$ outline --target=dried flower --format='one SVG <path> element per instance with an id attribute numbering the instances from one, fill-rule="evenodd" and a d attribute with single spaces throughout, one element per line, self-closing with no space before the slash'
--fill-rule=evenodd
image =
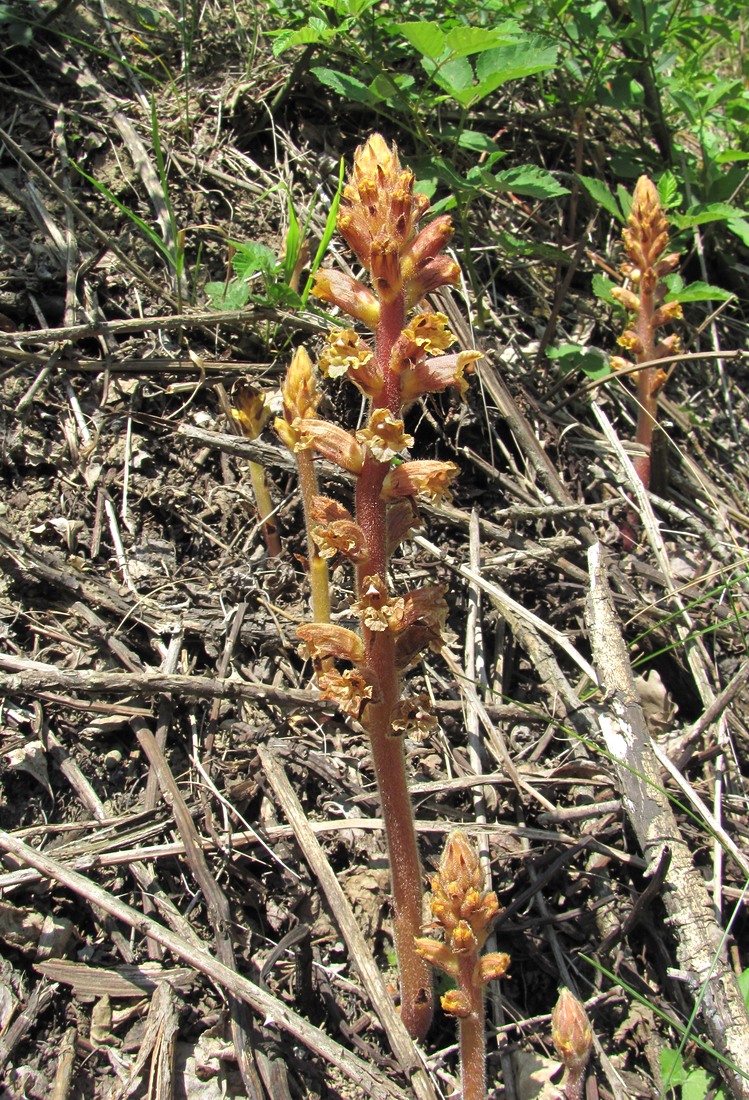
<path id="1" fill-rule="evenodd" d="M 296 628 L 297 637 L 304 643 L 305 656 L 313 660 L 329 657 L 339 660 L 345 660 L 355 665 L 361 664 L 364 659 L 364 645 L 359 635 L 353 631 L 335 624 L 325 623 L 305 623 Z"/>
<path id="2" fill-rule="evenodd" d="M 360 598 L 352 605 L 352 609 L 360 618 L 365 628 L 374 632 L 390 631 L 396 633 L 402 620 L 405 602 L 402 597 L 391 597 L 383 580 L 379 575 L 364 577 L 360 591 Z"/>
<path id="3" fill-rule="evenodd" d="M 343 712 L 359 720 L 366 703 L 379 701 L 376 678 L 370 670 L 362 669 L 350 669 L 340 673 L 336 670 L 328 670 L 318 675 L 318 685 L 321 697 L 335 702 Z"/>
<path id="4" fill-rule="evenodd" d="M 352 521 L 343 520 L 326 525 L 316 525 L 311 528 L 312 537 L 319 549 L 321 557 L 329 560 L 339 554 L 355 562 L 365 562 L 369 556 L 365 537 L 360 527 Z"/>
<path id="5" fill-rule="evenodd" d="M 400 700 L 391 720 L 391 728 L 394 735 L 411 737 L 416 740 L 422 740 L 428 735 L 434 732 L 438 726 L 437 720 L 430 709 L 430 701 L 428 696 L 422 695 L 416 697 L 408 697 Z"/>

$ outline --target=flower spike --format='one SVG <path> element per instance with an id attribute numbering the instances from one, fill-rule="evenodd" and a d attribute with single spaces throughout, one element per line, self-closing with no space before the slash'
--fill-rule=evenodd
<path id="1" fill-rule="evenodd" d="M 369 738 L 391 864 L 394 939 L 400 972 L 402 1018 L 414 1038 L 424 1038 L 432 1017 L 434 997 L 431 965 L 416 943 L 422 926 L 422 876 L 407 780 L 404 735 L 423 736 L 436 724 L 426 699 L 402 696 L 401 674 L 429 648 L 440 651 L 447 608 L 440 588 L 417 589 L 400 595 L 391 589 L 389 563 L 394 550 L 420 522 L 414 501 L 420 495 L 435 500 L 446 497 L 458 468 L 451 462 L 398 460 L 415 444 L 404 423 L 404 409 L 423 395 L 455 388 L 462 397 L 467 390 L 466 374 L 479 354 L 469 350 L 450 351 L 456 341 L 443 314 L 414 309 L 430 291 L 459 279 L 458 265 L 444 250 L 453 232 L 449 214 L 422 225 L 430 201 L 415 190 L 415 176 L 381 135 L 375 133 L 355 152 L 353 169 L 343 191 L 336 227 L 366 273 L 361 280 L 329 268 L 316 273 L 312 294 L 371 330 L 369 337 L 343 325 L 332 330 L 318 362 L 321 374 L 330 380 L 345 379 L 357 387 L 369 403 L 362 428 L 353 433 L 321 416 L 317 404 L 309 411 L 285 409 L 277 429 L 298 458 L 311 464 L 314 450 L 354 475 L 355 507 L 351 510 L 314 491 L 306 508 L 310 541 L 322 565 L 339 555 L 355 569 L 356 597 L 349 610 L 359 621 L 359 633 L 319 622 L 300 627 L 298 632 L 318 670 L 318 684 L 323 697 L 336 701 L 344 714 L 361 722 Z M 443 944 L 433 949 L 435 962 L 449 951 L 471 957 L 483 941 L 463 916 L 451 948 Z M 476 982 L 500 973 L 502 963 L 487 959 L 481 971 L 476 959 Z M 334 666 L 342 660 L 353 666 L 342 670 Z"/>

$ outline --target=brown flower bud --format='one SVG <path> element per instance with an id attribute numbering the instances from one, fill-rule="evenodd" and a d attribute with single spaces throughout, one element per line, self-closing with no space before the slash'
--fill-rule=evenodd
<path id="1" fill-rule="evenodd" d="M 590 1056 L 592 1044 L 592 1031 L 585 1011 L 579 1000 L 566 988 L 562 988 L 557 1002 L 552 1013 L 552 1040 L 556 1051 L 560 1058 L 568 1068 L 579 1069 L 586 1065 Z"/>
<path id="2" fill-rule="evenodd" d="M 253 440 L 259 436 L 271 415 L 271 411 L 264 394 L 242 379 L 235 386 L 232 392 L 232 405 L 231 412 L 232 418 L 247 438 Z"/>
<path id="3" fill-rule="evenodd" d="M 282 388 L 284 415 L 289 424 L 296 418 L 314 417 L 321 399 L 316 383 L 314 366 L 304 345 L 296 349 L 286 375 Z"/>
<path id="4" fill-rule="evenodd" d="M 336 305 L 353 318 L 360 321 L 372 330 L 376 329 L 379 319 L 380 307 L 376 297 L 363 283 L 342 272 L 327 269 L 317 272 L 311 293 L 322 301 Z"/>
<path id="5" fill-rule="evenodd" d="M 298 451 L 312 448 L 325 458 L 353 474 L 360 474 L 364 461 L 364 452 L 354 436 L 338 425 L 328 421 L 315 418 L 305 419 L 296 418 L 290 427 L 298 435 L 294 449 Z"/>

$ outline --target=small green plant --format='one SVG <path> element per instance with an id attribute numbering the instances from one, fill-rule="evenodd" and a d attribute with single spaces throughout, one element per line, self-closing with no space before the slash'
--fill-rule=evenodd
<path id="1" fill-rule="evenodd" d="M 687 1065 L 680 1050 L 668 1046 L 660 1051 L 660 1063 L 664 1086 L 662 1095 L 667 1098 L 680 1095 L 681 1100 L 706 1100 L 709 1094 L 712 1100 L 727 1100 L 726 1094 L 722 1088 L 715 1089 L 715 1080 L 701 1066 Z"/>
<path id="2" fill-rule="evenodd" d="M 343 163 L 340 164 L 339 185 L 330 207 L 321 239 L 314 257 L 309 265 L 306 237 L 314 207 L 310 208 L 307 218 L 301 223 L 290 194 L 287 203 L 288 225 L 283 256 L 279 258 L 267 245 L 257 241 L 243 242 L 228 240 L 234 276 L 221 281 L 207 282 L 205 292 L 212 307 L 216 309 L 235 310 L 243 308 L 249 301 L 281 308 L 298 309 L 306 306 L 315 275 L 319 269 L 334 233 L 343 184 Z M 309 272 L 305 287 L 300 291 L 300 277 L 303 269 L 308 266 Z"/>

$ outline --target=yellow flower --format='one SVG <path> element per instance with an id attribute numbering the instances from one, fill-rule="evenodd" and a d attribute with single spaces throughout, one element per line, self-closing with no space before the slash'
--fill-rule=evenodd
<path id="1" fill-rule="evenodd" d="M 327 377 L 334 379 L 345 375 L 367 396 L 371 398 L 377 396 L 382 389 L 383 383 L 382 375 L 374 359 L 372 351 L 365 341 L 352 329 L 333 329 L 327 337 L 327 346 L 320 355 L 319 366 L 322 373 Z"/>
<path id="2" fill-rule="evenodd" d="M 394 418 L 388 409 L 380 408 L 373 411 L 367 427 L 358 431 L 356 435 L 357 440 L 368 447 L 374 458 L 381 462 L 390 462 L 397 454 L 411 446 L 414 442 L 413 437 L 405 433 L 403 420 Z"/>

